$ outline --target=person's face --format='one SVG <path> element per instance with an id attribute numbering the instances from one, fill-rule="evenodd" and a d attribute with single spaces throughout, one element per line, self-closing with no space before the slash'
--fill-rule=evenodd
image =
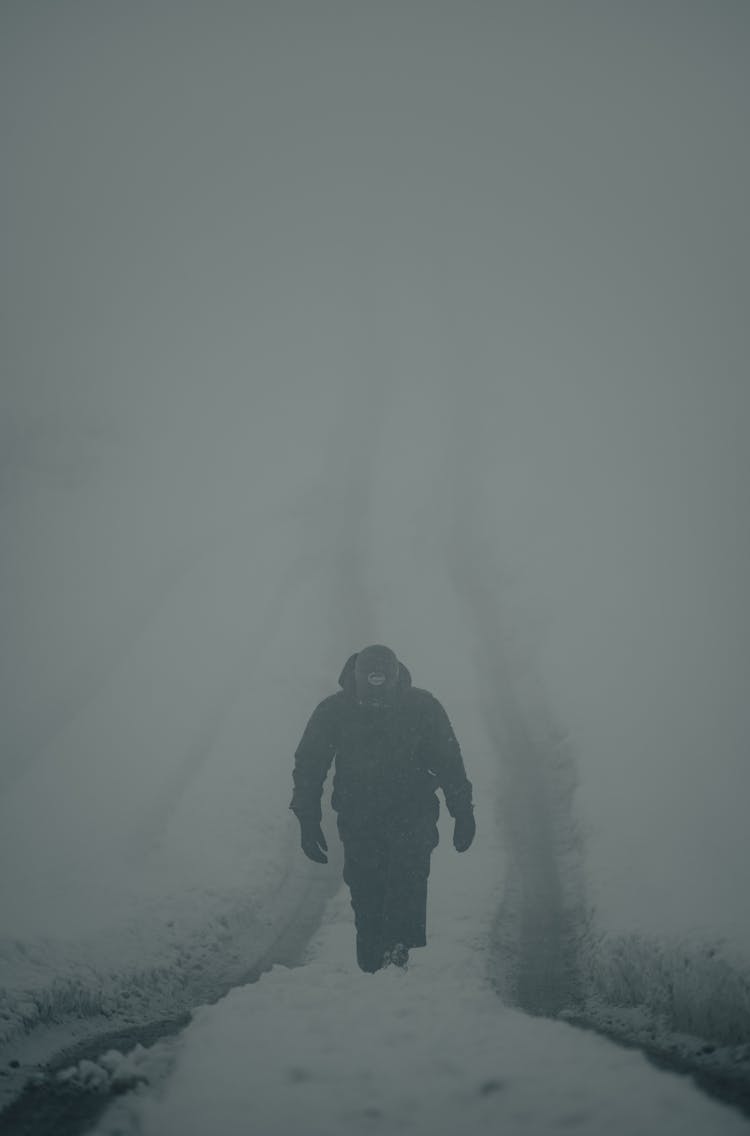
<path id="1" fill-rule="evenodd" d="M 364 651 L 357 658 L 355 665 L 355 678 L 357 693 L 357 697 L 360 702 L 377 703 L 385 701 L 395 688 L 398 675 L 398 664 L 394 657 L 381 653 Z"/>

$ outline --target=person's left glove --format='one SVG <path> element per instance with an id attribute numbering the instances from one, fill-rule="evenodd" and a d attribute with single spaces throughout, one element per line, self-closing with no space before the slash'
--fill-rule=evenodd
<path id="1" fill-rule="evenodd" d="M 473 813 L 473 809 L 470 807 L 460 813 L 455 817 L 453 840 L 454 847 L 459 852 L 464 852 L 469 848 L 473 841 L 476 831 L 476 825 Z"/>
<path id="2" fill-rule="evenodd" d="M 310 860 L 323 864 L 329 863 L 326 854 L 328 848 L 326 840 L 319 822 L 309 818 L 299 817 L 301 832 L 301 846 L 304 853 Z"/>

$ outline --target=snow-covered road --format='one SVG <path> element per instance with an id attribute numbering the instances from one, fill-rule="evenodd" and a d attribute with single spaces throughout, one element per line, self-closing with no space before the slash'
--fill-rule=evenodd
<path id="1" fill-rule="evenodd" d="M 311 945 L 306 965 L 295 969 L 276 967 L 256 984 L 235 989 L 217 1005 L 198 1010 L 190 1026 L 172 1045 L 167 1078 L 116 1102 L 96 1130 L 97 1136 L 358 1136 L 402 1133 L 411 1136 L 495 1136 L 499 1131 L 525 1136 L 548 1136 L 556 1132 L 592 1136 L 737 1136 L 750 1132 L 750 1123 L 732 1110 L 705 1097 L 687 1078 L 655 1070 L 643 1056 L 562 1023 L 531 1017 L 504 1006 L 486 978 L 491 941 L 489 916 L 499 898 L 487 868 L 503 858 L 491 828 L 483 827 L 476 848 L 459 858 L 444 839 L 433 861 L 430 943 L 425 951 L 414 951 L 407 971 L 391 967 L 374 975 L 362 975 L 354 963 L 351 913 L 344 890 L 330 903 L 325 923 Z"/>

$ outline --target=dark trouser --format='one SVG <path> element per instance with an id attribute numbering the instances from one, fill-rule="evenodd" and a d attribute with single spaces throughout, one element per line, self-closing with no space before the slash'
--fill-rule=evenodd
<path id="1" fill-rule="evenodd" d="M 350 890 L 357 935 L 357 961 L 363 971 L 374 972 L 382 966 L 384 953 L 400 942 L 408 948 L 426 945 L 426 902 L 431 853 L 439 841 L 434 814 L 400 821 L 393 818 L 378 821 L 370 816 L 364 820 L 339 816 L 338 826 L 344 849 L 344 879 Z"/>

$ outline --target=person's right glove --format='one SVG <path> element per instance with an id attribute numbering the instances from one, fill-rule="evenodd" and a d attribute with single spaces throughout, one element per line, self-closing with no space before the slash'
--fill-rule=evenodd
<path id="1" fill-rule="evenodd" d="M 319 822 L 310 818 L 299 817 L 301 832 L 301 846 L 304 853 L 310 860 L 323 864 L 328 862 L 327 852 L 328 848 L 326 840 Z"/>
<path id="2" fill-rule="evenodd" d="M 460 813 L 455 817 L 453 840 L 454 847 L 459 852 L 463 852 L 467 850 L 473 841 L 476 831 L 476 825 L 473 813 L 473 809 L 470 807 Z"/>

